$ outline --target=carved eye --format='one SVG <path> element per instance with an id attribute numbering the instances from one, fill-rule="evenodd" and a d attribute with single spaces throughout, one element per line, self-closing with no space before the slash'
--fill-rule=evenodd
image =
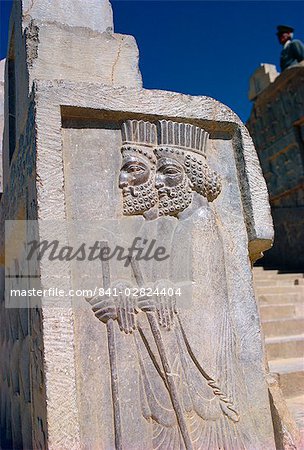
<path id="1" fill-rule="evenodd" d="M 146 172 L 147 168 L 147 167 L 139 162 L 135 161 L 130 161 L 126 163 L 125 163 L 123 167 L 122 166 L 122 171 L 128 172 L 129 173 L 138 175 L 143 173 Z"/>
<path id="2" fill-rule="evenodd" d="M 126 168 L 126 170 L 130 173 L 137 173 L 137 174 L 145 172 L 145 168 L 141 166 L 137 165 L 131 165 Z"/>
<path id="3" fill-rule="evenodd" d="M 177 167 L 173 166 L 168 166 L 162 169 L 162 173 L 165 175 L 175 175 L 180 174 L 180 170 Z"/>

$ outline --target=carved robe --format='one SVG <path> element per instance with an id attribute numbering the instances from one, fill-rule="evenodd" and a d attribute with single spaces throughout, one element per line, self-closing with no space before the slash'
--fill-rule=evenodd
<path id="1" fill-rule="evenodd" d="M 189 300 L 189 304 L 171 305 L 160 297 L 155 310 L 139 308 L 132 313 L 132 306 L 129 312 L 136 315 L 134 330 L 121 340 L 119 336 L 126 334 L 116 326 L 116 335 L 120 349 L 125 345 L 125 354 L 136 352 L 132 384 L 135 389 L 128 397 L 138 396 L 139 409 L 146 424 L 145 448 L 154 449 L 234 449 L 255 448 L 251 438 L 243 433 L 246 421 L 251 419 L 242 417 L 242 404 L 246 399 L 246 395 L 235 382 L 243 377 L 238 371 L 237 352 L 237 343 L 234 337 L 227 286 L 225 282 L 225 261 L 219 227 L 215 214 L 205 199 L 196 194 L 193 204 L 177 219 L 172 219 L 182 225 L 191 223 L 193 245 L 191 259 L 200 260 L 200 264 L 195 264 L 196 271 L 192 273 L 193 295 Z M 153 270 L 155 279 L 166 278 L 173 282 L 181 279 L 184 266 L 174 264 L 174 260 L 183 262 L 183 248 L 181 244 L 177 226 L 176 231 L 171 240 L 171 257 L 166 268 L 162 264 L 161 273 L 157 273 L 157 263 Z M 118 384 L 121 388 L 126 382 L 123 372 L 118 365 Z M 126 443 L 124 448 L 132 448 L 131 437 L 123 433 L 122 440 Z M 121 394 L 120 412 L 122 417 L 126 414 L 123 394 Z M 156 234 L 164 233 L 163 221 Z M 127 321 L 120 320 L 121 328 L 125 327 Z M 124 360 L 120 365 L 124 367 L 128 362 Z M 130 269 L 130 281 L 133 275 Z"/>

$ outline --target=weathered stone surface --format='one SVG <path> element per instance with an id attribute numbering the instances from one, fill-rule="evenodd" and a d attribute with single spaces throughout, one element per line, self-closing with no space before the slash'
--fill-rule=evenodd
<path id="1" fill-rule="evenodd" d="M 206 201 L 198 202 L 200 212 L 195 232 L 194 273 L 197 286 L 194 296 L 194 310 L 181 314 L 191 345 L 201 364 L 211 372 L 236 399 L 241 416 L 240 425 L 235 425 L 239 439 L 245 439 L 249 448 L 274 448 L 266 384 L 265 385 L 259 320 L 252 287 L 248 247 L 248 239 L 263 243 L 271 241 L 271 222 L 263 183 L 248 135 L 236 116 L 221 104 L 205 97 L 192 97 L 166 92 L 135 90 L 82 83 L 52 82 L 38 82 L 35 88 L 37 95 L 37 174 L 41 183 L 37 188 L 37 199 L 39 206 L 39 220 L 66 217 L 66 210 L 71 217 L 91 219 L 122 216 L 122 206 L 118 184 L 121 156 L 120 122 L 129 118 L 142 117 L 154 123 L 160 118 L 174 118 L 175 122 L 185 121 L 200 126 L 211 135 L 206 154 L 211 168 L 222 175 L 222 191 L 213 206 Z M 113 418 L 109 412 L 111 399 L 105 325 L 99 322 L 90 312 L 90 308 L 80 311 L 69 308 L 59 311 L 44 307 L 44 355 L 48 368 L 46 384 L 48 403 L 48 431 L 51 448 L 77 448 L 81 445 L 98 445 L 101 439 L 111 449 L 114 444 Z M 115 324 L 120 377 L 118 384 L 122 397 L 127 400 L 121 404 L 123 448 L 143 446 L 153 448 L 149 436 L 149 426 L 141 417 L 137 379 L 132 373 L 140 371 L 132 338 L 118 331 Z M 215 353 L 221 352 L 228 345 L 226 367 L 230 378 L 223 382 L 221 373 L 217 374 Z M 228 321 L 222 344 L 217 334 L 225 310 L 232 316 Z M 235 345 L 228 343 L 232 328 L 238 343 L 238 363 L 234 363 Z M 42 280 L 51 268 L 44 262 L 41 266 Z M 86 179 L 84 167 L 94 167 L 94 171 Z M 93 423 L 87 414 L 88 405 L 96 418 Z M 102 390 L 96 390 L 96 384 L 105 379 Z M 220 439 L 229 439 L 229 427 Z M 247 229 L 242 215 L 244 210 L 247 214 Z M 241 383 L 236 381 L 241 379 L 236 373 L 244 373 Z M 244 398 L 244 383 L 249 396 Z M 78 196 L 75 186 L 84 194 Z M 197 320 L 204 323 L 205 327 L 198 326 Z M 203 349 L 201 342 L 210 342 Z M 67 402 L 61 402 L 64 392 Z M 222 305 L 218 310 L 213 302 Z M 265 226 L 260 222 L 263 214 Z M 250 406 L 251 415 L 245 413 Z M 237 388 L 242 385 L 242 394 Z"/>
<path id="2" fill-rule="evenodd" d="M 265 264 L 274 265 L 276 264 L 280 267 L 292 267 L 300 269 L 304 267 L 303 245 L 304 233 L 303 228 L 304 218 L 304 207 L 294 207 L 272 208 L 272 214 L 275 225 L 276 223 L 274 246 L 269 257 L 265 256 Z"/>
<path id="3" fill-rule="evenodd" d="M 58 79 L 67 79 L 71 81 L 93 82 L 116 86 L 135 87 L 141 87 L 141 77 L 138 67 L 138 50 L 135 39 L 131 36 L 108 33 L 98 33 L 87 28 L 69 27 L 57 24 L 47 24 L 36 20 L 30 25 L 35 31 L 37 42 L 37 53 L 31 58 L 31 74 L 30 81 L 37 79 L 41 80 Z M 34 40 L 33 34 L 29 39 Z"/>
<path id="4" fill-rule="evenodd" d="M 239 165 L 243 173 L 238 175 L 242 196 L 243 205 L 246 212 L 246 222 L 249 240 L 249 246 L 257 245 L 257 249 L 261 252 L 269 248 L 273 236 L 272 223 L 268 203 L 268 196 L 265 182 L 261 175 L 261 171 L 255 151 L 247 129 L 242 124 L 240 120 L 230 109 L 211 98 L 205 97 L 195 97 L 169 92 L 144 90 L 134 91 L 122 88 L 114 90 L 104 85 L 101 92 L 97 86 L 92 85 L 92 97 L 89 101 L 90 107 L 96 108 L 98 103 L 93 100 L 99 98 L 99 109 L 108 108 L 121 111 L 124 115 L 130 110 L 143 115 L 147 110 L 152 116 L 163 115 L 168 111 L 169 117 L 171 107 L 173 115 L 180 120 L 187 118 L 194 120 L 201 120 L 203 124 L 210 122 L 210 116 L 217 123 L 221 132 L 231 133 Z M 87 88 L 84 83 L 77 86 L 77 99 L 74 99 L 76 108 L 73 112 L 76 116 L 83 97 L 87 98 Z M 63 83 L 73 96 L 74 85 L 69 83 Z M 179 99 L 179 106 L 175 107 L 175 101 Z M 165 97 L 166 104 L 162 105 Z"/>
<path id="5" fill-rule="evenodd" d="M 44 407 L 45 397 L 43 359 L 43 344 L 41 330 L 41 319 L 39 310 L 30 310 L 26 308 L 6 308 L 5 299 L 1 295 L 0 310 L 0 324 L 1 334 L 0 359 L 5 363 L 1 364 L 0 375 L 0 401 L 1 405 L 0 430 L 1 439 L 0 444 L 2 448 L 31 448 L 34 442 L 38 447 L 43 448 L 46 442 L 46 428 L 46 412 Z M 33 104 L 32 102 L 26 120 L 25 128 L 18 145 L 20 152 L 11 162 L 9 182 L 6 186 L 1 202 L 1 267 L 0 278 L 1 292 L 9 290 L 11 285 L 5 277 L 3 265 L 4 261 L 4 222 L 7 217 L 17 217 L 24 219 L 36 218 L 35 183 L 35 145 L 33 121 Z M 15 273 L 20 273 L 21 259 L 14 264 Z M 32 397 L 34 391 L 37 402 L 33 404 Z M 35 436 L 31 435 L 35 421 Z"/>
<path id="6" fill-rule="evenodd" d="M 138 50 L 135 39 L 131 36 L 114 34 L 111 26 L 112 16 L 111 6 L 107 0 L 85 2 L 79 1 L 67 2 L 63 1 L 53 2 L 38 0 L 29 3 L 29 12 L 25 14 L 28 5 L 20 0 L 13 3 L 9 32 L 11 68 L 14 72 L 14 76 L 16 89 L 15 100 L 18 104 L 14 115 L 15 121 L 16 135 L 20 135 L 24 128 L 24 118 L 27 114 L 28 100 L 34 79 L 68 79 L 72 81 L 95 82 L 112 85 L 142 88 L 142 82 L 138 60 Z M 6 185 L 10 165 L 9 146 L 10 137 L 8 115 L 6 115 L 4 131 L 4 152 L 3 157 L 4 179 Z M 5 100 L 7 111 L 10 107 L 7 93 Z M 73 10 L 77 11 L 76 17 L 70 14 Z M 9 77 L 7 68 L 6 79 Z"/>
<path id="7" fill-rule="evenodd" d="M 273 248 L 265 256 L 263 260 L 263 266 L 297 270 L 303 268 L 304 260 L 302 245 L 303 241 L 304 176 L 304 162 L 303 155 L 304 141 L 303 136 L 304 124 L 303 119 L 304 87 L 304 66 L 299 64 L 286 70 L 258 96 L 254 103 L 250 118 L 247 125 L 255 144 L 267 184 L 275 229 L 275 238 Z"/>
<path id="8" fill-rule="evenodd" d="M 5 63 L 6 59 L 4 59 L 0 61 L 0 100 L 0 115 L 2 116 L 2 120 L 3 120 L 4 108 L 4 81 Z"/>
<path id="9" fill-rule="evenodd" d="M 169 236 L 171 260 L 160 268 L 156 263 L 150 268 L 133 260 L 126 267 L 114 261 L 94 261 L 93 280 L 97 287 L 110 287 L 114 281 L 141 288 L 147 279 L 161 284 L 164 278 L 176 283 L 188 271 L 193 293 L 183 308 L 165 298 L 130 300 L 124 292 L 113 306 L 113 298 L 83 295 L 74 303 L 74 294 L 82 271 L 69 260 L 41 259 L 34 264 L 34 278 L 25 276 L 30 265 L 24 245 L 10 245 L 10 230 L 6 229 L 7 247 L 14 250 L 12 259 L 5 255 L 6 282 L 5 292 L 21 284 L 46 288 L 53 282 L 68 295 L 43 295 L 39 306 L 31 309 L 7 308 L 2 298 L 0 306 L 1 333 L 0 356 L 6 363 L 0 367 L 0 407 L 1 446 L 5 448 L 47 448 L 51 450 L 91 448 L 128 449 L 180 448 L 275 449 L 265 374 L 264 353 L 258 310 L 252 283 L 251 262 L 271 245 L 273 233 L 266 188 L 252 142 L 247 130 L 236 115 L 225 106 L 207 97 L 194 97 L 168 92 L 142 90 L 137 67 L 137 51 L 134 40 L 94 28 L 78 15 L 76 23 L 64 22 L 64 7 L 42 11 L 37 0 L 21 18 L 20 2 L 15 2 L 11 28 L 15 25 L 15 38 L 11 40 L 6 79 L 13 95 L 5 99 L 6 116 L 15 110 L 17 120 L 5 122 L 5 185 L 0 207 L 1 230 L 6 219 L 36 220 L 38 227 L 36 234 L 41 240 L 49 238 L 49 219 L 59 242 L 69 242 L 71 235 L 57 224 L 68 220 L 93 221 L 123 219 L 124 224 L 155 224 L 155 238 L 162 239 L 174 223 L 177 231 L 188 225 L 190 243 L 176 232 Z M 83 65 L 75 63 L 80 53 L 86 55 Z M 0 254 L 4 265 L 4 245 L 2 232 Z M 47 62 L 49 54 L 58 63 L 55 68 Z M 9 141 L 15 136 L 15 146 L 9 150 Z M 185 255 L 192 252 L 192 267 Z M 53 36 L 53 48 L 48 43 L 49 36 Z M 95 57 L 100 48 L 102 57 Z M 86 66 L 93 68 L 89 75 Z"/>
<path id="10" fill-rule="evenodd" d="M 80 0 L 67 0 L 63 1 L 59 0 L 22 0 L 22 17 L 24 26 L 28 25 L 32 19 L 38 19 L 42 21 L 56 22 L 74 27 L 86 27 L 99 32 L 109 31 L 113 32 L 113 17 L 111 5 L 109 0 L 87 0 L 84 2 Z"/>
<path id="11" fill-rule="evenodd" d="M 301 438 L 300 433 L 296 424 L 288 409 L 278 382 L 275 375 L 271 374 L 267 376 L 267 380 L 269 387 L 270 402 L 273 420 L 277 450 L 297 450 L 300 446 L 300 442 Z"/>

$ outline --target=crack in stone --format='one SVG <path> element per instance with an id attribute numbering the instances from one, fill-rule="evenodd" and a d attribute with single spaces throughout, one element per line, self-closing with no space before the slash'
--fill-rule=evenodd
<path id="1" fill-rule="evenodd" d="M 114 84 L 114 75 L 115 69 L 119 60 L 121 52 L 122 45 L 124 40 L 124 37 L 123 37 L 119 44 L 117 55 L 117 56 L 113 64 L 111 76 L 111 83 Z"/>
<path id="2" fill-rule="evenodd" d="M 30 4 L 27 10 L 26 10 L 23 14 L 24 19 L 25 17 L 30 16 L 30 12 L 34 5 L 35 1 L 36 0 L 30 0 Z"/>

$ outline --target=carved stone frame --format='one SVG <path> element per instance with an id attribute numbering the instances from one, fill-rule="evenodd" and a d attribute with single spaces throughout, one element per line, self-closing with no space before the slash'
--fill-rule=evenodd
<path id="1" fill-rule="evenodd" d="M 202 127 L 212 135 L 229 135 L 232 141 L 238 174 L 238 179 L 248 237 L 248 255 L 253 260 L 257 259 L 258 255 L 270 247 L 273 239 L 273 230 L 266 186 L 252 141 L 246 128 L 230 109 L 216 101 L 207 97 L 194 97 L 170 92 L 113 88 L 105 85 L 84 83 L 35 81 L 33 88 L 36 107 L 37 151 L 37 185 L 38 219 L 41 239 L 44 239 L 43 220 L 66 219 L 66 213 L 61 126 L 63 121 L 83 117 L 89 120 L 97 120 L 105 116 L 110 120 L 118 117 L 121 121 L 132 118 L 140 118 L 146 120 L 155 120 L 166 117 L 176 121 L 190 122 Z M 50 447 L 80 448 L 81 444 L 80 424 L 77 413 L 77 390 L 75 360 L 73 341 L 74 335 L 72 301 L 66 297 L 66 308 L 43 308 L 44 357 L 46 366 L 46 381 L 48 420 L 48 436 Z M 253 289 L 249 262 L 243 280 L 244 299 L 240 298 L 236 306 L 243 344 L 239 355 L 240 361 L 244 360 L 251 361 L 250 368 L 243 373 L 247 380 L 248 396 L 252 397 L 252 402 L 263 405 L 258 414 L 252 413 L 256 422 L 265 424 L 260 436 L 261 448 L 273 448 L 272 425 L 269 407 L 263 407 L 268 404 L 266 384 L 264 380 L 263 341 L 257 330 L 260 329 L 258 311 Z M 41 263 L 41 282 L 48 275 L 49 267 Z M 257 378 L 265 385 L 260 390 L 256 385 Z M 65 399 L 64 403 L 59 400 L 62 395 Z M 261 402 L 261 390 L 265 394 Z"/>

